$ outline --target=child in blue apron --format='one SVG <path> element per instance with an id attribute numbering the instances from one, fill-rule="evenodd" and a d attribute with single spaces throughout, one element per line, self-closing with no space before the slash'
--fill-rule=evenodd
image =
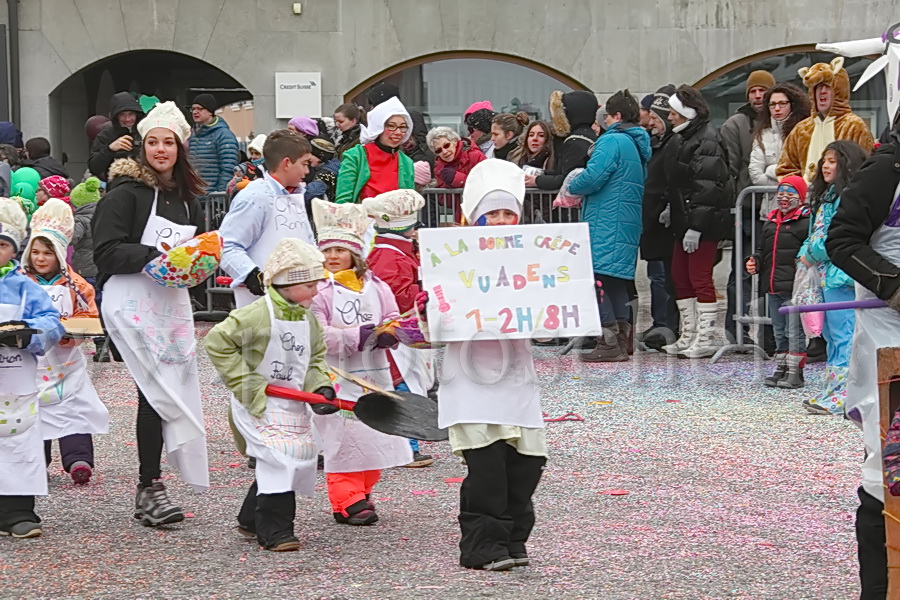
<path id="1" fill-rule="evenodd" d="M 210 360 L 232 393 L 231 411 L 234 427 L 246 445 L 246 453 L 256 459 L 255 480 L 249 490 L 238 515 L 238 531 L 248 537 L 255 537 L 262 548 L 276 552 L 297 550 L 301 546 L 293 530 L 296 507 L 295 492 L 313 497 L 316 479 L 317 450 L 311 430 L 311 415 L 336 413 L 337 408 L 329 405 L 313 405 L 266 395 L 266 387 L 270 385 L 316 393 L 333 399 L 335 395 L 327 370 L 322 326 L 309 309 L 319 282 L 324 276 L 323 254 L 299 238 L 285 238 L 278 243 L 265 265 L 264 280 L 266 295 L 247 306 L 233 311 L 226 320 L 214 327 L 204 339 Z"/>
<path id="2" fill-rule="evenodd" d="M 3 383 L 0 393 L 0 535 L 21 538 L 37 537 L 41 534 L 41 520 L 35 513 L 35 496 L 47 494 L 47 476 L 39 415 L 38 387 L 36 383 L 37 359 L 61 340 L 64 332 L 59 313 L 48 296 L 40 287 L 18 271 L 18 264 L 14 258 L 26 236 L 27 220 L 17 201 L 0 197 L 0 379 Z M 24 325 L 26 330 L 17 332 Z"/>
<path id="3" fill-rule="evenodd" d="M 58 440 L 63 467 L 75 484 L 86 484 L 92 476 L 94 467 L 94 452 L 92 434 L 104 434 L 108 432 L 109 413 L 99 398 L 88 375 L 80 339 L 64 339 L 38 360 L 37 382 L 41 404 L 40 415 L 45 447 L 46 463 L 50 464 L 52 440 Z M 63 319 L 83 317 L 99 318 L 93 287 L 66 264 L 66 253 L 74 228 L 74 218 L 71 208 L 61 200 L 52 197 L 34 213 L 31 223 L 31 236 L 23 254 L 22 264 L 25 273 L 47 293 Z"/>

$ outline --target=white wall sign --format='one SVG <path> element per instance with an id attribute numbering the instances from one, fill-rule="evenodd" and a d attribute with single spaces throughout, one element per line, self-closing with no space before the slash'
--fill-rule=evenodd
<path id="1" fill-rule="evenodd" d="M 320 117 L 322 113 L 321 73 L 305 72 L 307 73 L 275 73 L 275 102 L 276 118 L 291 118 L 302 115 L 313 117 Z"/>
<path id="2" fill-rule="evenodd" d="M 600 327 L 587 223 L 421 229 L 419 235 L 424 288 L 430 293 L 427 309 L 431 342 L 467 341 L 482 332 L 512 339 L 539 337 L 569 337 L 599 333 Z"/>

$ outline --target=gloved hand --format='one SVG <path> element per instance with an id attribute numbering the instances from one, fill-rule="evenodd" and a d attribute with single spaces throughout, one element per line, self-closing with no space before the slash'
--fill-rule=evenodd
<path id="1" fill-rule="evenodd" d="M 671 224 L 670 205 L 666 205 L 666 208 L 663 210 L 658 219 L 659 223 L 664 225 L 664 227 L 669 228 Z"/>
<path id="2" fill-rule="evenodd" d="M 695 230 L 690 229 L 686 231 L 683 240 L 683 250 L 689 254 L 694 252 L 698 249 L 701 237 L 701 233 Z"/>
<path id="3" fill-rule="evenodd" d="M 326 415 L 335 413 L 341 410 L 336 406 L 325 404 L 311 404 L 310 406 L 314 413 L 318 415 Z M 314 393 L 324 396 L 327 400 L 334 400 L 336 396 L 333 388 L 329 386 L 324 386 L 315 390 Z"/>
<path id="4" fill-rule="evenodd" d="M 254 268 L 245 279 L 243 283 L 246 288 L 253 294 L 257 296 L 263 296 L 265 293 L 265 288 L 262 282 L 262 274 L 258 268 Z"/>
<path id="5" fill-rule="evenodd" d="M 26 348 L 31 343 L 32 334 L 20 331 L 12 330 L 8 331 L 0 331 L 0 346 L 22 349 Z M 15 320 L 2 323 L 2 325 L 10 325 L 28 327 L 26 322 L 19 320 Z"/>
<path id="6" fill-rule="evenodd" d="M 452 186 L 456 174 L 456 170 L 448 167 L 442 169 L 439 175 L 441 180 L 444 184 L 448 186 Z"/>
<path id="7" fill-rule="evenodd" d="M 426 312 L 426 306 L 429 299 L 428 291 L 420 291 L 416 296 L 414 300 L 416 308 L 418 312 L 424 315 Z"/>

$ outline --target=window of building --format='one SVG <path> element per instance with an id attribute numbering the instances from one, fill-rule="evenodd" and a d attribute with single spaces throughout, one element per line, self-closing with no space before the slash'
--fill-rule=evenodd
<path id="1" fill-rule="evenodd" d="M 818 63 L 829 63 L 835 58 L 834 54 L 810 51 L 793 52 L 765 57 L 736 67 L 714 78 L 701 87 L 702 92 L 710 107 L 713 122 L 719 126 L 743 104 L 747 101 L 745 85 L 749 73 L 756 70 L 764 70 L 772 73 L 778 83 L 792 83 L 806 90 L 797 72 L 800 68 Z M 878 74 L 856 92 L 851 91 L 850 102 L 853 111 L 867 122 L 876 138 L 889 123 L 886 112 L 886 90 L 883 74 Z M 851 90 L 872 61 L 869 57 L 845 58 L 844 69 L 848 72 Z"/>
<path id="2" fill-rule="evenodd" d="M 377 81 L 384 80 L 397 85 L 400 90 L 400 97 L 408 109 L 422 112 L 429 128 L 442 125 L 450 126 L 464 135 L 463 113 L 473 102 L 489 100 L 496 112 L 526 112 L 534 119 L 548 119 L 548 102 L 550 94 L 555 90 L 571 91 L 572 85 L 537 69 L 507 61 L 488 58 L 447 58 L 413 65 L 372 79 L 367 85 L 357 88 L 358 93 L 350 100 L 368 109 L 365 91 Z"/>

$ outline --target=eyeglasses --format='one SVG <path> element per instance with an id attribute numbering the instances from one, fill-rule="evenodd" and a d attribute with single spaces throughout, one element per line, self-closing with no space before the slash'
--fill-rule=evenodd
<path id="1" fill-rule="evenodd" d="M 399 131 L 402 133 L 406 133 L 409 129 L 408 125 L 404 124 L 399 125 L 392 123 L 386 123 L 385 128 L 389 131 L 393 132 L 395 131 Z"/>
<path id="2" fill-rule="evenodd" d="M 448 141 L 442 145 L 437 146 L 433 148 L 434 154 L 438 154 L 443 151 L 448 149 L 452 146 L 452 142 Z"/>
<path id="3" fill-rule="evenodd" d="M 777 192 L 776 197 L 777 200 L 799 200 L 800 198 L 799 194 L 796 194 L 784 192 Z"/>
<path id="4" fill-rule="evenodd" d="M 791 104 L 790 101 L 773 101 L 768 104 L 769 108 L 781 108 L 789 106 Z"/>

